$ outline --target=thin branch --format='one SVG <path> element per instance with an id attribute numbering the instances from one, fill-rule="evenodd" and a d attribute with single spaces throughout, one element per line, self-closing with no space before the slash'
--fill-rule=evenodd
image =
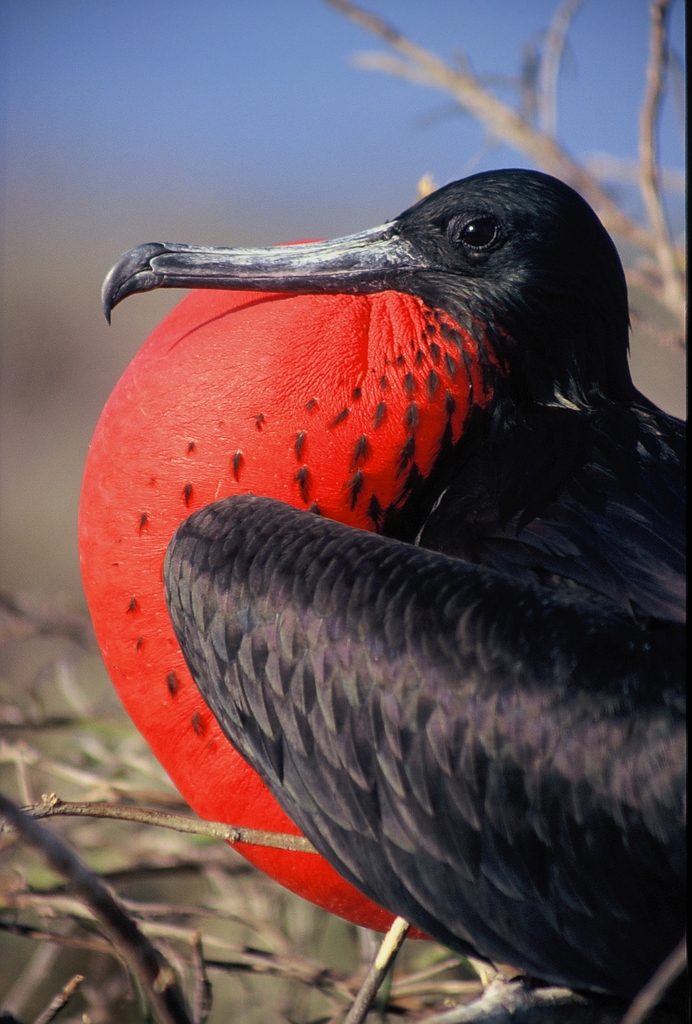
<path id="1" fill-rule="evenodd" d="M 126 796 L 133 800 L 142 800 L 149 799 L 165 806 L 187 806 L 178 793 L 149 789 L 136 784 L 118 780 L 110 780 L 92 772 L 82 770 L 44 756 L 41 752 L 22 742 L 11 744 L 0 738 L 0 763 L 13 762 L 19 757 L 29 766 L 57 776 L 71 782 L 90 787 L 92 792 L 96 791 L 105 796 L 115 795 Z"/>
<path id="2" fill-rule="evenodd" d="M 37 946 L 24 968 L 15 979 L 4 996 L 3 1008 L 6 1012 L 18 1017 L 35 994 L 37 990 L 50 976 L 60 952 L 59 945 L 45 945 Z"/>
<path id="3" fill-rule="evenodd" d="M 213 994 L 211 985 L 207 976 L 200 933 L 198 931 L 191 945 L 194 976 L 193 1016 L 195 1024 L 205 1024 L 211 1011 Z"/>
<path id="4" fill-rule="evenodd" d="M 635 998 L 622 1019 L 621 1024 L 641 1024 L 653 1008 L 661 999 L 668 988 L 684 969 L 687 962 L 686 932 L 682 939 L 666 958 Z"/>
<path id="5" fill-rule="evenodd" d="M 639 162 L 620 158 L 604 152 L 594 151 L 583 156 L 583 161 L 588 170 L 600 180 L 607 180 L 612 182 L 639 186 L 641 181 L 641 171 Z M 660 183 L 663 189 L 676 195 L 685 196 L 686 192 L 686 176 L 684 171 L 667 168 L 660 168 L 658 174 Z"/>
<path id="6" fill-rule="evenodd" d="M 76 990 L 84 980 L 84 976 L 80 974 L 76 974 L 51 1001 L 44 1011 L 35 1019 L 34 1024 L 50 1024 L 67 1003 Z"/>
<path id="7" fill-rule="evenodd" d="M 263 974 L 297 980 L 310 987 L 318 989 L 328 998 L 348 1003 L 353 999 L 353 991 L 339 974 L 328 969 L 282 956 L 249 949 L 239 950 L 228 959 L 217 959 L 205 956 L 205 964 L 207 968 L 229 973 L 244 971 L 255 974 Z"/>
<path id="8" fill-rule="evenodd" d="M 392 983 L 390 994 L 390 1002 L 400 1005 L 406 1000 L 440 995 L 448 998 L 453 997 L 467 1000 L 482 994 L 482 985 L 480 981 L 465 980 L 450 980 L 444 981 L 434 980 L 409 983 L 408 978 L 404 978 Z"/>
<path id="9" fill-rule="evenodd" d="M 567 34 L 572 21 L 584 0 L 563 0 L 554 15 L 547 33 L 543 56 L 540 66 L 538 98 L 538 126 L 540 131 L 553 138 L 557 135 L 557 95 L 560 66 Z"/>
<path id="10" fill-rule="evenodd" d="M 155 936 L 187 942 L 192 950 L 192 961 L 196 976 L 196 985 L 201 989 L 200 979 L 208 968 L 228 974 L 240 972 L 278 977 L 298 981 L 311 988 L 317 988 L 328 998 L 347 1004 L 353 1000 L 354 990 L 343 975 L 325 968 L 308 960 L 236 945 L 211 934 L 204 935 L 203 943 L 219 950 L 218 956 L 204 955 L 200 965 L 201 944 L 195 947 L 200 934 L 195 930 L 146 921 L 141 923 L 142 930 Z M 0 931 L 39 941 L 51 942 L 77 949 L 104 953 L 120 959 L 114 947 L 104 939 L 95 935 L 88 938 L 68 936 L 0 919 Z M 205 994 L 200 993 L 199 1001 L 204 1005 Z M 83 908 L 80 917 L 87 917 L 87 910 Z"/>
<path id="11" fill-rule="evenodd" d="M 95 918 L 89 907 L 77 898 L 60 893 L 48 895 L 42 893 L 23 892 L 5 894 L 5 903 L 14 910 L 31 910 L 43 919 L 67 918 L 80 923 L 93 922 Z M 199 935 L 198 929 L 157 920 L 152 912 L 152 905 L 129 900 L 122 900 L 122 906 L 138 921 L 143 934 L 155 939 L 160 938 L 184 942 L 192 947 L 198 941 Z M 210 910 L 200 906 L 195 912 L 195 916 L 210 916 L 218 920 L 234 921 L 248 929 L 257 931 L 257 924 L 233 914 Z M 205 942 L 236 953 L 239 947 L 210 934 L 205 934 Z M 161 908 L 154 905 L 154 909 L 167 909 L 167 916 L 192 916 L 191 908 L 180 908 L 172 906 Z M 258 933 L 265 942 L 268 930 L 263 924 Z M 4 928 L 4 923 L 0 921 L 0 928 Z"/>
<path id="12" fill-rule="evenodd" d="M 640 115 L 640 186 L 655 244 L 654 251 L 660 267 L 663 284 L 663 295 L 665 303 L 680 315 L 684 315 L 685 303 L 683 291 L 676 264 L 676 256 L 669 232 L 661 196 L 657 155 L 657 138 L 658 126 L 665 89 L 665 69 L 667 61 L 667 19 L 671 0 L 655 0 L 651 5 L 651 17 L 649 59 L 646 74 L 646 91 Z"/>
<path id="13" fill-rule="evenodd" d="M 11 921 L 0 920 L 0 931 L 37 941 L 41 941 L 92 952 L 103 953 L 113 956 L 119 959 L 115 950 L 110 942 L 98 936 L 87 938 L 61 934 L 45 930 L 38 929 Z"/>
<path id="14" fill-rule="evenodd" d="M 498 977 L 487 986 L 480 998 L 470 1003 L 439 1014 L 434 1014 L 426 1019 L 426 1024 L 483 1024 L 490 1021 L 494 1024 L 509 1024 L 518 1017 L 521 1011 L 526 1011 L 526 1019 L 552 1021 L 557 1015 L 554 1010 L 563 1007 L 576 1007 L 588 1011 L 590 1004 L 588 998 L 567 988 L 558 987 L 532 988 L 522 980 L 510 982 Z M 576 1013 L 572 1019 L 578 1019 Z"/>
<path id="15" fill-rule="evenodd" d="M 393 964 L 410 928 L 410 924 L 401 917 L 396 917 L 383 941 L 372 965 L 343 1024 L 363 1024 L 367 1016 L 370 1007 L 379 989 Z"/>
<path id="16" fill-rule="evenodd" d="M 24 717 L 19 710 L 14 707 L 9 708 L 5 706 L 0 711 L 0 727 L 5 731 L 13 730 L 36 731 L 80 727 L 85 725 L 85 720 L 81 718 L 65 716 L 46 716 L 40 719 L 35 719 Z"/>
<path id="17" fill-rule="evenodd" d="M 513 109 L 485 90 L 479 80 L 467 68 L 455 69 L 431 52 L 409 40 L 397 29 L 348 0 L 326 0 L 327 3 L 404 55 L 404 62 L 385 54 L 370 54 L 358 56 L 358 66 L 385 71 L 452 94 L 461 106 L 483 123 L 493 135 L 529 156 L 541 167 L 570 184 L 595 208 L 606 229 L 628 239 L 648 252 L 656 253 L 656 240 L 651 232 L 643 228 L 623 212 L 601 187 L 596 179 L 554 140 L 529 124 Z"/>
<path id="18" fill-rule="evenodd" d="M 195 982 L 194 1005 L 204 1007 L 209 983 L 203 981 L 207 967 L 230 974 L 240 972 L 268 975 L 297 981 L 311 988 L 319 989 L 326 997 L 342 1004 L 353 1002 L 355 990 L 352 981 L 307 959 L 233 944 L 213 934 L 200 932 L 196 929 L 152 921 L 149 915 L 166 911 L 174 914 L 187 909 L 164 905 L 123 901 L 127 909 L 139 919 L 141 930 L 158 942 L 165 940 L 188 945 Z M 436 981 L 434 975 L 457 966 L 457 958 L 449 958 L 423 970 L 393 982 L 390 998 L 398 1003 L 408 999 L 434 995 L 456 998 L 466 998 L 477 995 L 482 985 L 476 981 Z M 93 921 L 93 915 L 86 906 L 75 899 L 64 895 L 48 896 L 28 894 L 11 900 L 12 909 L 28 909 L 51 919 L 69 917 L 82 923 Z M 67 936 L 0 919 L 0 930 L 37 940 L 62 944 L 73 948 L 103 952 L 117 957 L 115 949 L 105 940 L 96 935 L 85 937 Z M 200 906 L 199 913 L 203 915 L 210 911 Z M 266 937 L 266 930 L 262 927 L 262 938 Z M 196 1008 L 193 1018 L 198 1019 Z"/>
<path id="19" fill-rule="evenodd" d="M 82 816 L 129 821 L 159 826 L 179 832 L 209 837 L 233 844 L 242 843 L 297 852 L 318 853 L 313 845 L 303 836 L 259 830 L 206 821 L 146 808 L 100 802 L 81 802 L 62 801 L 54 794 L 44 797 L 41 803 L 24 807 L 23 812 L 35 819 L 59 816 Z"/>
<path id="20" fill-rule="evenodd" d="M 451 969 L 455 969 L 459 967 L 459 958 L 456 956 L 449 956 L 424 968 L 408 974 L 403 978 L 394 983 L 393 989 L 397 990 L 401 987 L 407 987 L 410 985 L 416 985 L 424 981 L 427 981 L 439 974 Z M 475 985 L 480 983 L 475 979 L 471 982 Z"/>
<path id="21" fill-rule="evenodd" d="M 0 794 L 0 812 L 25 841 L 39 850 L 54 871 L 64 877 L 90 908 L 106 936 L 126 960 L 143 991 L 157 1024 L 191 1024 L 171 969 L 163 964 L 155 948 L 96 875 L 56 836 L 25 814 L 8 799 Z"/>
<path id="22" fill-rule="evenodd" d="M 183 943 L 190 947 L 193 966 L 202 952 L 202 940 L 206 947 L 214 947 L 216 956 L 203 955 L 202 965 L 230 973 L 240 971 L 278 976 L 298 980 L 309 986 L 316 986 L 335 995 L 342 1001 L 349 1002 L 353 999 L 354 990 L 347 984 L 344 976 L 328 970 L 309 960 L 280 953 L 268 952 L 248 946 L 240 946 L 212 934 L 201 936 L 197 929 L 155 921 L 139 919 L 139 926 L 144 934 L 157 939 Z M 87 939 L 63 936 L 46 930 L 42 931 L 0 919 L 0 930 L 30 938 L 108 953 L 117 957 L 117 951 L 103 939 L 94 935 Z M 81 923 L 94 921 L 94 916 L 88 907 L 76 900 L 58 897 L 49 900 L 43 899 L 44 909 L 51 917 L 68 915 Z M 26 904 L 41 914 L 41 908 L 35 900 Z"/>
<path id="23" fill-rule="evenodd" d="M 421 85 L 442 90 L 452 95 L 457 105 L 482 123 L 492 137 L 527 155 L 538 166 L 562 179 L 580 192 L 596 211 L 607 230 L 630 242 L 656 258 L 661 269 L 646 290 L 681 322 L 684 318 L 684 283 L 681 269 L 684 265 L 684 251 L 673 246 L 667 234 L 665 246 L 653 226 L 645 227 L 627 215 L 601 185 L 597 174 L 589 166 L 572 158 L 550 134 L 532 125 L 528 117 L 504 103 L 485 88 L 486 78 L 474 75 L 465 61 L 454 67 L 408 39 L 391 25 L 348 0 L 324 0 L 330 5 L 396 50 L 401 56 L 385 53 L 356 54 L 356 66 L 397 76 Z M 557 75 L 559 37 L 578 6 L 578 0 L 564 0 L 553 21 L 555 39 L 547 48 L 543 94 L 547 95 L 553 87 L 548 85 L 547 78 Z M 656 8 L 665 8 L 671 0 L 657 0 Z"/>

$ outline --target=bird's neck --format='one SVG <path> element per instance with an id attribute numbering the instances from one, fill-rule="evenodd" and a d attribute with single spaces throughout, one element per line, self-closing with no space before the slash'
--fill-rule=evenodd
<path id="1" fill-rule="evenodd" d="M 451 533 L 465 522 L 493 521 L 502 526 L 513 519 L 524 522 L 535 518 L 554 501 L 587 464 L 595 460 L 607 463 L 606 471 L 617 476 L 626 471 L 635 453 L 638 429 L 635 415 L 629 405 L 605 404 L 600 408 L 576 408 L 567 403 L 517 405 L 500 393 L 487 409 L 473 408 L 457 445 L 443 444 L 431 475 L 410 496 L 402 508 L 391 514 L 384 524 L 385 534 L 412 542 L 425 525 L 439 496 L 451 485 L 455 490 L 454 521 L 439 526 L 445 536 L 438 536 L 426 528 L 426 545 L 444 549 Z M 612 430 L 627 443 L 617 446 L 617 458 L 623 465 L 610 465 L 607 438 Z"/>

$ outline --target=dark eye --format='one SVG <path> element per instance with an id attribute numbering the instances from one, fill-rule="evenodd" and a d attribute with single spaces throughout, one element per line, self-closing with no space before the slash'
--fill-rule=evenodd
<path id="1" fill-rule="evenodd" d="M 461 243 L 466 247 L 474 251 L 488 249 L 500 240 L 501 234 L 501 227 L 499 221 L 494 216 L 479 216 L 459 225 L 459 221 L 453 225 L 453 229 L 450 233 L 453 241 L 457 244 Z"/>

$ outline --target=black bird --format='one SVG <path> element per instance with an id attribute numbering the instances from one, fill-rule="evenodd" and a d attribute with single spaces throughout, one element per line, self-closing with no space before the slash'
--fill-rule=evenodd
<path id="1" fill-rule="evenodd" d="M 158 287 L 232 287 L 311 292 L 407 291 L 446 313 L 479 344 L 489 403 L 473 405 L 457 443 L 447 431 L 428 476 L 409 471 L 403 501 L 384 510 L 374 535 L 259 497 L 226 498 L 192 515 L 178 530 L 165 557 L 165 586 L 172 622 L 194 679 L 231 742 L 260 774 L 285 810 L 335 868 L 365 894 L 457 951 L 512 964 L 543 981 L 630 998 L 682 937 L 685 917 L 684 424 L 658 409 L 635 389 L 628 372 L 628 293 L 616 248 L 590 207 L 570 187 L 542 173 L 507 170 L 480 174 L 444 187 L 381 228 L 327 244 L 271 250 L 215 250 L 155 243 L 134 249 L 114 268 L 103 289 L 106 311 L 131 292 Z"/>

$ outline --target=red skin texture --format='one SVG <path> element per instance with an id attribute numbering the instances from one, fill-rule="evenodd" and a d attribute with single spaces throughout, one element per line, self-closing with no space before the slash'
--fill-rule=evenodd
<path id="1" fill-rule="evenodd" d="M 429 328 L 427 335 L 441 350 L 420 341 L 427 323 L 454 323 L 444 314 L 433 315 L 418 298 L 394 292 L 363 296 L 294 296 L 261 293 L 193 290 L 147 339 L 115 388 L 98 423 L 86 463 L 79 515 L 79 546 L 84 587 L 105 664 L 127 711 L 185 799 L 202 818 L 246 827 L 300 835 L 262 781 L 229 743 L 193 682 L 176 641 L 164 601 L 161 564 L 175 528 L 194 511 L 222 497 L 247 492 L 273 497 L 305 510 L 316 500 L 322 514 L 355 527 L 374 529 L 368 509 L 373 492 L 383 508 L 398 498 L 407 470 L 398 473 L 399 453 L 414 428 L 416 461 L 423 475 L 430 471 L 444 430 L 446 391 L 454 396 L 453 435 L 458 440 L 471 399 L 486 404 L 474 341 L 463 335 L 471 369 L 459 364 L 459 346 Z M 310 901 L 359 925 L 385 931 L 393 917 L 347 884 L 321 856 L 240 844 L 235 849 L 277 881 Z M 432 399 L 426 384 L 432 368 L 439 378 Z M 384 400 L 387 411 L 376 418 L 376 409 Z M 352 485 L 358 470 L 363 474 L 355 491 Z M 451 373 L 445 352 L 455 360 Z"/>

